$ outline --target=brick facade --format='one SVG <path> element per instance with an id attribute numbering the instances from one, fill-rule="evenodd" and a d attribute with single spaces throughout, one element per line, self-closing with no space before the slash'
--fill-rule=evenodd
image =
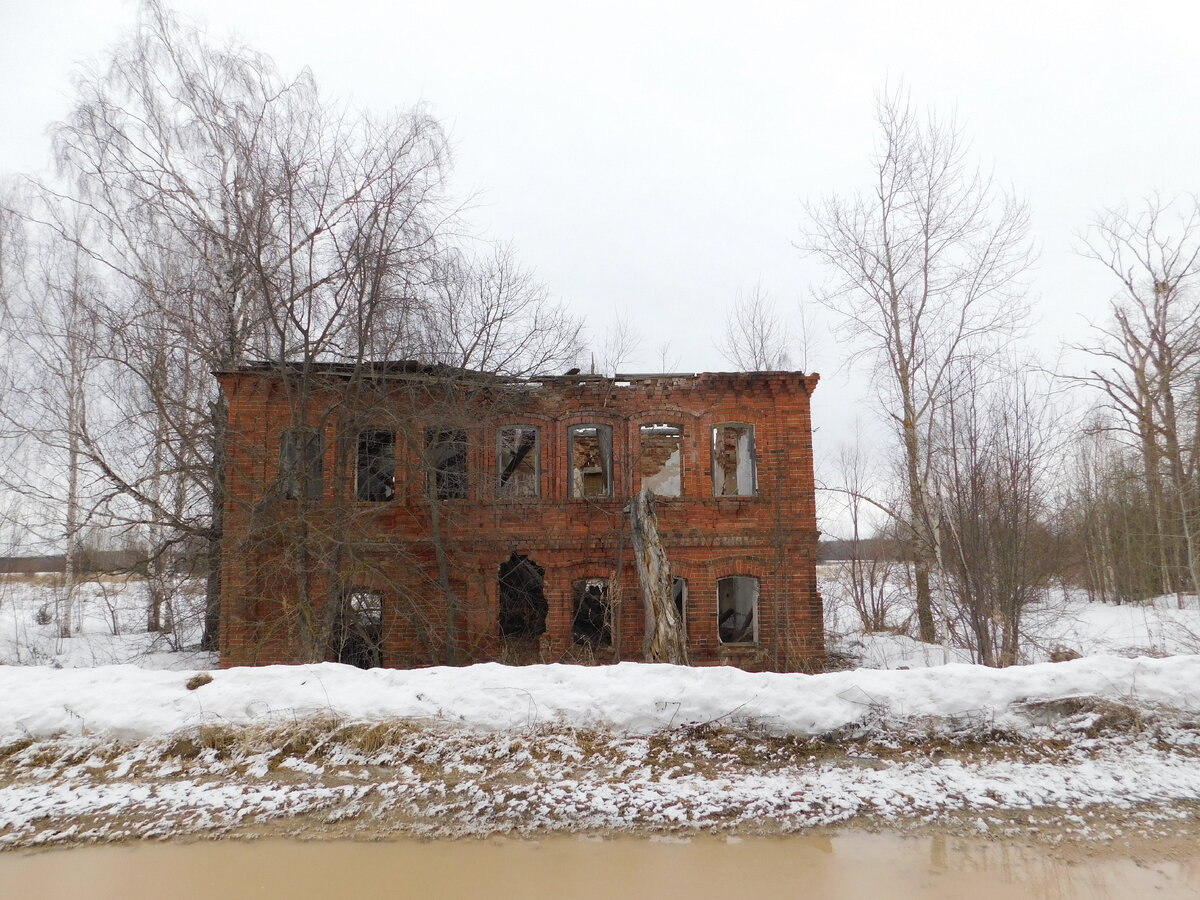
<path id="1" fill-rule="evenodd" d="M 647 477 L 672 496 L 658 496 L 659 526 L 674 576 L 686 580 L 686 627 L 693 664 L 727 664 L 754 670 L 817 671 L 824 663 L 822 608 L 815 581 L 816 531 L 810 396 L 820 376 L 792 372 L 559 378 L 519 382 L 439 375 L 392 363 L 367 376 L 328 365 L 302 375 L 253 368 L 218 375 L 229 407 L 229 446 L 222 568 L 221 663 L 225 666 L 346 658 L 349 637 L 330 643 L 329 633 L 347 634 L 348 596 L 364 598 L 375 662 L 400 667 L 450 662 L 609 662 L 641 659 L 643 615 L 625 507 Z M 530 632 L 501 637 L 501 566 L 522 565 L 524 556 L 544 574 Z M 607 632 L 597 638 L 577 613 L 587 579 L 606 580 Z M 751 600 L 718 600 L 718 581 L 733 575 L 758 579 L 756 608 Z M 520 475 L 521 496 L 505 496 L 505 464 Z M 534 597 L 533 588 L 507 589 L 504 609 Z M 498 448 L 500 429 L 515 426 L 509 446 Z M 714 453 L 723 469 L 714 476 Z M 297 467 L 312 485 L 295 478 Z"/>

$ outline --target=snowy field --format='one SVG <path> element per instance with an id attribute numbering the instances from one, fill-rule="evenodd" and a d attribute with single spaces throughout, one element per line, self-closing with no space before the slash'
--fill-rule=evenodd
<path id="1" fill-rule="evenodd" d="M 216 655 L 197 651 L 202 632 L 204 610 L 203 583 L 185 579 L 169 586 L 169 608 L 162 617 L 174 624 L 169 631 L 146 632 L 148 592 L 144 581 L 119 577 L 105 577 L 81 582 L 76 588 L 70 619 L 70 636 L 63 636 L 57 621 L 64 615 L 66 600 L 59 575 L 0 576 L 0 665 L 43 666 L 73 668 L 130 663 L 144 668 L 198 669 L 216 667 Z"/>
<path id="2" fill-rule="evenodd" d="M 978 833 L 1102 840 L 1132 831 L 1151 836 L 1194 828 L 1200 789 L 1200 658 L 1191 654 L 1200 619 L 1194 600 L 1115 608 L 1061 595 L 1029 616 L 1031 664 L 998 670 L 944 661 L 946 650 L 891 633 L 855 633 L 830 584 L 824 584 L 839 649 L 860 655 L 863 667 L 811 676 L 623 664 L 611 667 L 478 665 L 469 667 L 363 671 L 333 664 L 209 671 L 214 660 L 186 649 L 198 636 L 199 593 L 178 591 L 175 633 L 146 635 L 143 585 L 112 581 L 88 588 L 71 638 L 61 638 L 44 610 L 53 610 L 54 584 L 7 582 L 0 607 L 0 746 L 0 847 L 201 833 L 377 836 L 388 833 L 447 835 L 596 831 L 778 833 L 843 823 L 906 828 L 932 823 Z M 1069 663 L 1038 662 L 1060 647 L 1085 655 Z"/>
<path id="3" fill-rule="evenodd" d="M 1021 662 L 1025 664 L 1047 662 L 1057 650 L 1088 657 L 1105 655 L 1158 657 L 1200 653 L 1200 599 L 1193 595 L 1159 597 L 1145 603 L 1123 605 L 1089 601 L 1084 591 L 1053 589 L 1046 601 L 1024 610 L 1021 631 Z M 887 609 L 887 630 L 865 633 L 850 598 L 840 565 L 824 563 L 817 572 L 825 604 L 827 644 L 830 650 L 845 655 L 858 667 L 886 669 L 912 668 L 974 662 L 970 651 L 964 647 L 924 644 L 910 636 L 916 631 L 911 591 L 900 579 L 893 579 L 882 602 Z"/>

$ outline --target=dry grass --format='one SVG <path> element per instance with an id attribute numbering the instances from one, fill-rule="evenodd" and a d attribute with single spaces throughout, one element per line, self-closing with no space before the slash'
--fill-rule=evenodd
<path id="1" fill-rule="evenodd" d="M 212 682 L 213 678 L 208 672 L 202 672 L 189 679 L 186 683 L 187 690 L 196 690 L 201 687 Z"/>

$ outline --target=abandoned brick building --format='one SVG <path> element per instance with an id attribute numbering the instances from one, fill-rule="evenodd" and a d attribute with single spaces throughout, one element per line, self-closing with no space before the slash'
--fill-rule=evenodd
<path id="1" fill-rule="evenodd" d="M 786 372 L 554 377 L 520 381 L 396 362 L 358 369 L 329 364 L 288 371 L 253 366 L 218 375 L 230 411 L 222 571 L 221 665 L 335 661 L 399 667 L 495 660 L 516 663 L 640 660 L 644 618 L 629 528 L 628 500 L 645 486 L 652 489 L 693 665 L 727 664 L 755 670 L 814 671 L 824 664 L 822 609 L 815 581 L 816 531 L 810 396 L 820 376 Z"/>

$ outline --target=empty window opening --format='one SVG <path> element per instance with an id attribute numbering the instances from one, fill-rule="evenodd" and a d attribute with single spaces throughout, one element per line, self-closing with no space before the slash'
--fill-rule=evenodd
<path id="1" fill-rule="evenodd" d="M 501 637 L 507 639 L 536 639 L 545 632 L 548 609 L 548 603 L 544 595 L 544 569 L 526 556 L 514 553 L 499 568 L 499 623 Z"/>
<path id="2" fill-rule="evenodd" d="M 754 428 L 749 425 L 720 425 L 712 429 L 712 472 L 714 496 L 754 496 L 757 488 L 755 459 Z"/>
<path id="3" fill-rule="evenodd" d="M 722 643 L 758 643 L 757 613 L 757 605 L 759 594 L 759 579 L 742 575 L 717 579 L 719 638 Z"/>
<path id="4" fill-rule="evenodd" d="M 609 590 L 609 583 L 607 579 L 583 579 L 573 583 L 574 601 L 572 628 L 572 638 L 575 643 L 591 648 L 610 647 L 612 643 L 611 605 Z"/>
<path id="5" fill-rule="evenodd" d="M 393 500 L 395 493 L 395 431 L 367 430 L 359 432 L 357 441 L 356 496 L 359 501 L 382 502 Z"/>
<path id="6" fill-rule="evenodd" d="M 309 427 L 297 427 L 284 430 L 281 435 L 279 471 L 284 498 L 291 500 L 321 500 L 323 486 L 324 436 L 318 429 Z"/>
<path id="7" fill-rule="evenodd" d="M 658 496 L 676 497 L 681 496 L 682 450 L 682 430 L 679 426 L 668 424 L 649 424 L 640 426 L 640 449 L 639 458 L 642 489 L 649 489 Z"/>
<path id="8" fill-rule="evenodd" d="M 676 577 L 672 579 L 673 600 L 680 618 L 681 622 L 686 623 L 687 593 L 687 580 Z"/>
<path id="9" fill-rule="evenodd" d="M 613 493 L 612 462 L 612 427 L 607 425 L 578 425 L 569 428 L 569 464 L 571 468 L 571 496 L 577 498 L 611 497 Z"/>
<path id="10" fill-rule="evenodd" d="M 382 640 L 383 596 L 380 591 L 354 590 L 344 597 L 334 635 L 337 661 L 365 669 L 380 667 L 382 659 Z"/>
<path id="11" fill-rule="evenodd" d="M 464 499 L 467 493 L 467 439 L 465 430 L 426 429 L 427 460 L 431 469 L 431 489 L 435 499 Z"/>
<path id="12" fill-rule="evenodd" d="M 498 494 L 505 497 L 540 497 L 540 442 L 539 429 L 531 426 L 511 426 L 499 429 L 497 443 L 498 477 Z"/>

